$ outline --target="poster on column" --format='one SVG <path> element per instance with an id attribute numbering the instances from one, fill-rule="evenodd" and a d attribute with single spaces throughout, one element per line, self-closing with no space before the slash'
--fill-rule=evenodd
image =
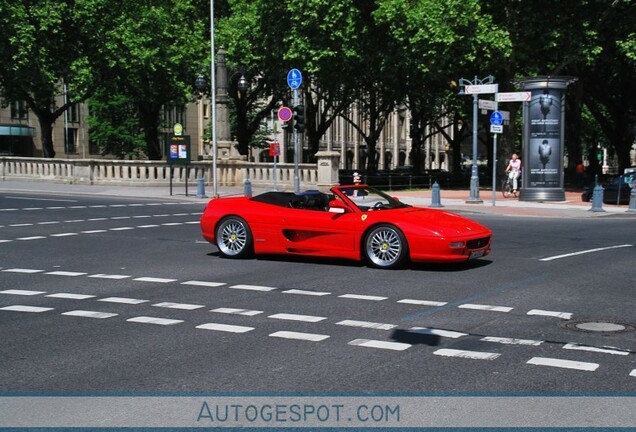
<path id="1" fill-rule="evenodd" d="M 548 188 L 560 186 L 560 172 L 559 167 L 561 151 L 561 140 L 560 136 L 561 126 L 561 94 L 559 90 L 538 89 L 533 91 L 530 103 L 530 134 L 528 155 L 529 160 L 525 161 L 525 172 L 529 174 L 529 187 L 541 187 Z"/>

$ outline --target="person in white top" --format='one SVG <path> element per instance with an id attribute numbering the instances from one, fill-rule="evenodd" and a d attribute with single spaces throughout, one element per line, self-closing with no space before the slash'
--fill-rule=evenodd
<path id="1" fill-rule="evenodd" d="M 509 177 L 513 183 L 513 194 L 517 195 L 516 194 L 518 189 L 518 180 L 520 176 L 521 172 L 521 160 L 519 159 L 517 154 L 513 154 L 511 159 L 506 169 L 506 173 L 508 173 Z"/>

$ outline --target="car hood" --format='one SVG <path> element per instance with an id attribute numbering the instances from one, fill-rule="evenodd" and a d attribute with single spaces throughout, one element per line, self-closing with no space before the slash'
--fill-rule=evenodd
<path id="1" fill-rule="evenodd" d="M 459 235 L 469 235 L 473 232 L 475 236 L 491 235 L 491 231 L 486 227 L 477 222 L 467 218 L 450 212 L 440 210 L 417 208 L 402 209 L 404 220 L 408 221 L 423 227 L 432 232 L 444 237 Z"/>

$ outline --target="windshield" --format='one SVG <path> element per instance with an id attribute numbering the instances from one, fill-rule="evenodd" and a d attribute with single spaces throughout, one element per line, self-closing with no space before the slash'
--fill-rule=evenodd
<path id="1" fill-rule="evenodd" d="M 410 207 L 410 205 L 405 204 L 382 192 L 373 188 L 366 186 L 362 186 L 358 187 L 349 187 L 340 189 L 340 191 L 346 195 L 349 200 L 353 202 L 361 211 L 368 211 L 392 209 Z"/>

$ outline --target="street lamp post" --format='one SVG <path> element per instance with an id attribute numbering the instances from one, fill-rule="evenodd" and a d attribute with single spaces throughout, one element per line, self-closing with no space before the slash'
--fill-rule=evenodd
<path id="1" fill-rule="evenodd" d="M 473 81 L 461 77 L 459 81 L 460 89 L 459 95 L 469 94 L 473 94 L 473 127 L 472 150 L 472 164 L 470 184 L 470 196 L 466 202 L 469 203 L 480 203 L 484 202 L 479 197 L 479 182 L 477 162 L 478 127 L 478 104 L 479 106 L 478 94 L 482 91 L 466 91 L 466 86 L 481 86 L 494 83 L 494 78 L 492 75 L 486 77 L 481 79 L 475 76 Z"/>

